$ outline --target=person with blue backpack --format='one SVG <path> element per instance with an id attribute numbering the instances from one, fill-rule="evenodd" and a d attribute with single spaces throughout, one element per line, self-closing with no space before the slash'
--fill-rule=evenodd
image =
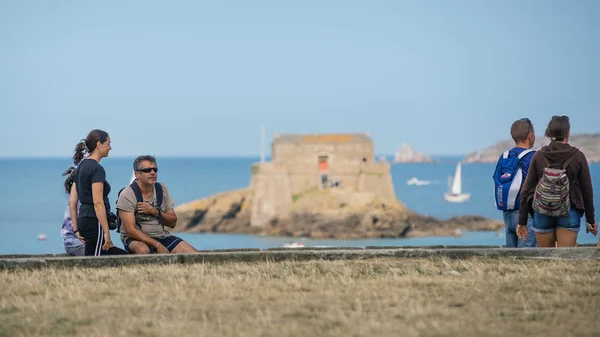
<path id="1" fill-rule="evenodd" d="M 545 134 L 550 140 L 550 144 L 541 148 L 532 158 L 529 173 L 522 190 L 519 223 L 516 231 L 521 239 L 531 236 L 523 224 L 530 213 L 534 213 L 533 229 L 539 247 L 573 247 L 577 245 L 577 239 L 581 226 L 581 220 L 585 215 L 586 227 L 586 232 L 597 235 L 598 229 L 596 222 L 593 195 L 593 187 L 589 166 L 585 154 L 569 144 L 570 134 L 570 122 L 568 116 L 553 116 L 548 124 Z"/>
<path id="2" fill-rule="evenodd" d="M 505 227 L 506 245 L 507 248 L 527 247 L 536 247 L 536 240 L 533 231 L 533 223 L 531 215 L 527 220 L 527 229 L 529 233 L 525 240 L 520 240 L 517 234 L 517 228 L 519 221 L 520 198 L 522 186 L 525 181 L 528 174 L 531 159 L 535 152 L 532 148 L 535 142 L 535 130 L 531 121 L 527 118 L 523 118 L 514 122 L 511 127 L 511 135 L 516 145 L 511 149 L 506 151 L 499 157 L 493 177 L 495 186 L 494 190 L 495 202 L 497 209 L 503 211 L 503 215 Z"/>
<path id="3" fill-rule="evenodd" d="M 118 217 L 117 222 L 117 230 L 120 234 L 126 251 L 136 254 L 165 253 L 194 253 L 199 251 L 180 238 L 171 234 L 165 227 L 174 228 L 177 222 L 177 216 L 174 210 L 174 200 L 164 184 L 157 182 L 158 169 L 156 159 L 152 156 L 146 155 L 137 157 L 133 164 L 135 179 L 131 184 L 120 191 L 117 202 Z"/>

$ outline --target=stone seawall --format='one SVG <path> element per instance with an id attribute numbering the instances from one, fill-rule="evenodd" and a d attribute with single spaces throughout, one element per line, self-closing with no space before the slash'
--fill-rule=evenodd
<path id="1" fill-rule="evenodd" d="M 74 268 L 81 267 L 88 268 L 121 267 L 136 265 L 151 265 L 206 263 L 245 263 L 320 260 L 324 261 L 345 260 L 362 260 L 378 258 L 395 258 L 399 259 L 422 258 L 444 258 L 459 259 L 478 258 L 509 259 L 600 259 L 600 248 L 594 247 L 560 248 L 528 248 L 524 249 L 500 248 L 487 246 L 453 247 L 439 246 L 435 247 L 333 247 L 319 248 L 279 248 L 262 250 L 258 249 L 244 249 L 205 251 L 195 254 L 134 255 L 93 257 L 67 257 L 55 255 L 34 255 L 0 256 L 0 270 L 55 268 Z"/>

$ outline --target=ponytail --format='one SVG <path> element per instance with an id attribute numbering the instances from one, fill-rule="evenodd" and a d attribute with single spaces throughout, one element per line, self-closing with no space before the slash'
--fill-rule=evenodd
<path id="1" fill-rule="evenodd" d="M 71 189 L 74 182 L 75 174 L 74 175 L 76 168 L 72 166 L 71 166 L 64 172 L 63 172 L 62 176 L 67 176 L 67 177 L 64 183 L 65 190 L 67 194 L 70 194 Z"/>
<path id="2" fill-rule="evenodd" d="M 75 166 L 79 165 L 80 162 L 84 159 L 87 154 L 89 154 L 89 150 L 84 139 L 83 139 L 76 145 L 75 150 L 75 152 L 72 158 L 73 158 L 73 162 Z"/>

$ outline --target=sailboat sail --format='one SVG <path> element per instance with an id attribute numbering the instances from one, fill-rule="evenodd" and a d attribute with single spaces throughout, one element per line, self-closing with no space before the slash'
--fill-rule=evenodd
<path id="1" fill-rule="evenodd" d="M 462 188 L 461 169 L 461 165 L 460 161 L 457 165 L 456 170 L 451 188 L 451 191 L 450 191 L 452 195 L 458 195 L 462 194 Z"/>
<path id="2" fill-rule="evenodd" d="M 451 183 L 449 180 L 449 189 L 448 193 L 445 193 L 444 196 L 445 200 L 450 202 L 459 203 L 466 202 L 470 197 L 470 193 L 462 194 L 462 176 L 461 163 L 459 162 L 456 167 L 455 175 Z"/>

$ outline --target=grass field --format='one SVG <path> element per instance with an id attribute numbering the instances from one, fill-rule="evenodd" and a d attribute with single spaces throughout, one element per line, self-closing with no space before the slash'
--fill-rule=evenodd
<path id="1" fill-rule="evenodd" d="M 600 336 L 600 265 L 598 261 L 479 259 L 465 260 L 431 259 L 384 259 L 361 261 L 330 261 L 229 264 L 198 264 L 95 269 L 54 269 L 7 271 L 0 272 L 0 336 L 68 335 L 89 336 L 359 336 L 367 335 L 442 336 Z"/>

